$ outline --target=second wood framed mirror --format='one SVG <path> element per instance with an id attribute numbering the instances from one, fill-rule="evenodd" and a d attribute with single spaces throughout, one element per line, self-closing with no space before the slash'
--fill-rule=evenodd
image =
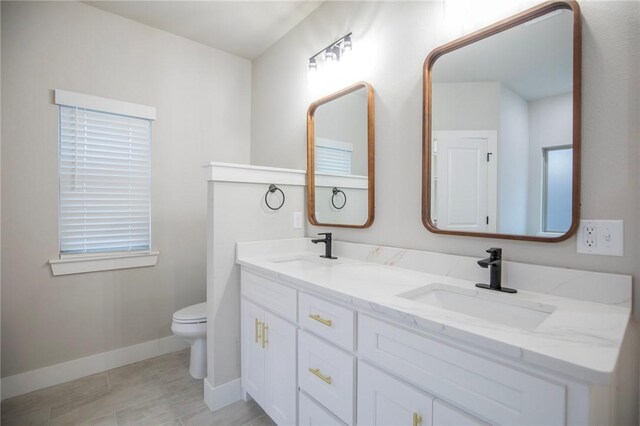
<path id="1" fill-rule="evenodd" d="M 547 2 L 431 51 L 424 64 L 422 216 L 424 225 L 432 232 L 443 234 L 549 242 L 561 241 L 573 236 L 579 224 L 580 195 L 581 105 L 581 22 L 579 5 L 573 1 Z"/>
<path id="2" fill-rule="evenodd" d="M 373 223 L 375 211 L 374 192 L 375 174 L 374 91 L 371 85 L 365 82 L 359 82 L 314 102 L 309 106 L 307 116 L 307 209 L 309 223 L 320 226 L 355 228 L 367 228 Z"/>

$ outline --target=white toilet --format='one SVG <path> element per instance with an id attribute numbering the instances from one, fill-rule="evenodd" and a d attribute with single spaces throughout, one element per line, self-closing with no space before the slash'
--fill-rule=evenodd
<path id="1" fill-rule="evenodd" d="M 189 306 L 175 312 L 173 316 L 172 329 L 173 334 L 183 337 L 191 346 L 190 353 L 190 366 L 189 370 L 192 377 L 199 379 L 205 378 L 207 374 L 207 360 L 206 337 L 207 319 L 206 302 Z"/>

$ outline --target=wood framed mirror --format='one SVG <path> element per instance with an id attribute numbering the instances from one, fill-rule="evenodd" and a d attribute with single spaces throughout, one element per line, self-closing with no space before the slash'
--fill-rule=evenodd
<path id="1" fill-rule="evenodd" d="M 580 215 L 581 89 L 581 20 L 579 5 L 572 0 L 547 2 L 437 48 L 430 53 L 424 64 L 422 219 L 427 230 L 440 234 L 548 242 L 558 242 L 568 239 L 577 231 Z"/>
<path id="2" fill-rule="evenodd" d="M 372 86 L 365 82 L 359 82 L 310 104 L 307 114 L 307 205 L 308 219 L 311 224 L 319 226 L 354 228 L 367 228 L 373 223 L 375 210 L 375 195 L 374 186 L 375 178 L 374 91 Z"/>

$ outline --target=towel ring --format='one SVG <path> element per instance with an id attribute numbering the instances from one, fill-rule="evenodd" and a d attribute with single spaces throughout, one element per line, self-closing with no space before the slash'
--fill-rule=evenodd
<path id="1" fill-rule="evenodd" d="M 284 205 L 285 201 L 285 195 L 283 191 L 274 184 L 270 184 L 269 187 L 268 191 L 265 193 L 264 200 L 267 207 L 272 210 L 278 210 Z M 276 192 L 277 191 L 279 191 L 282 195 L 282 201 L 279 206 L 275 207 L 271 206 L 268 201 L 268 197 L 270 193 L 272 194 Z"/>
<path id="2" fill-rule="evenodd" d="M 331 200 L 332 206 L 338 210 L 339 210 L 343 209 L 346 205 L 347 201 L 347 197 L 345 193 L 341 190 L 336 187 L 335 186 L 332 190 L 333 196 L 332 194 Z M 337 206 L 335 203 L 335 198 L 338 193 L 342 193 L 344 200 L 343 204 L 341 206 Z"/>

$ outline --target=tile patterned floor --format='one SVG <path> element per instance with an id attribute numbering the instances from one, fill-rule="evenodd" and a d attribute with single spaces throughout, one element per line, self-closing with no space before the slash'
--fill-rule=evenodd
<path id="1" fill-rule="evenodd" d="M 124 425 L 167 425 L 274 426 L 273 422 L 255 402 L 240 401 L 214 413 L 210 412 L 203 400 L 203 381 L 194 379 L 188 373 L 189 354 L 188 349 L 122 367 L 5 400 L 1 406 L 1 426 L 82 425 L 119 426 Z"/>

